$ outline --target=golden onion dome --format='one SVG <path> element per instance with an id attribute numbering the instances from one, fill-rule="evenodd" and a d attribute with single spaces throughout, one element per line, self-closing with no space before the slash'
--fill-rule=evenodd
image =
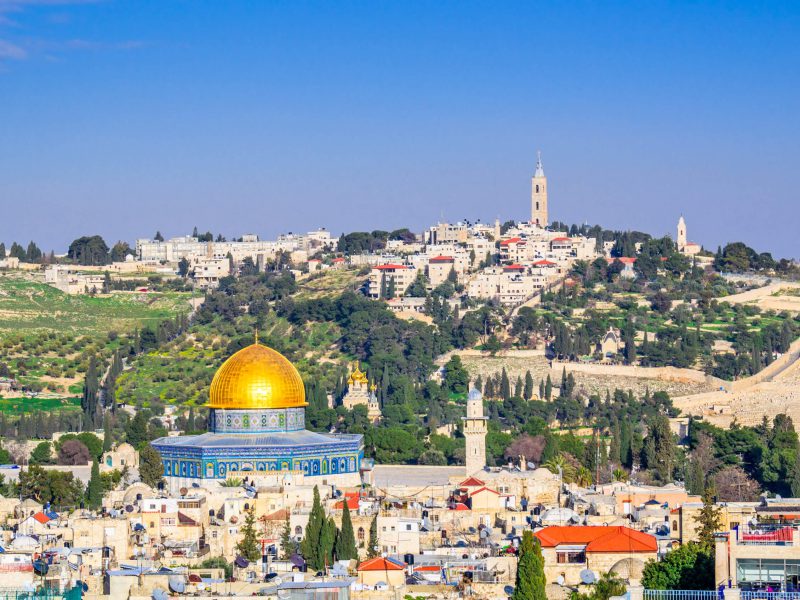
<path id="1" fill-rule="evenodd" d="M 255 343 L 237 352 L 227 359 L 215 374 L 210 387 L 208 407 L 216 409 L 273 409 L 302 407 L 306 406 L 304 386 L 301 376 L 292 363 L 280 353 L 268 347 Z"/>

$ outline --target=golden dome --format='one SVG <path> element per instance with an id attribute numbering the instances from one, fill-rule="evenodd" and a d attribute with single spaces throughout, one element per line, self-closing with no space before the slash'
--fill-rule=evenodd
<path id="1" fill-rule="evenodd" d="M 302 407 L 306 406 L 304 386 L 302 379 L 294 365 L 280 353 L 268 347 L 255 343 L 237 352 L 227 359 L 215 374 L 210 387 L 208 407 L 218 409 L 273 409 Z"/>

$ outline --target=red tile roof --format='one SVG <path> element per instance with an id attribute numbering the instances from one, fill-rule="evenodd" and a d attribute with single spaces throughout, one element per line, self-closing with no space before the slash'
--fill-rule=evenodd
<path id="1" fill-rule="evenodd" d="M 337 257 L 332 260 L 332 262 L 344 262 L 345 260 L 345 258 L 341 257 Z"/>
<path id="2" fill-rule="evenodd" d="M 359 499 L 357 494 L 346 494 L 346 499 L 349 510 L 357 510 L 359 506 Z M 345 500 L 341 500 L 334 505 L 334 509 L 338 509 L 343 510 Z"/>
<path id="3" fill-rule="evenodd" d="M 33 515 L 33 519 L 42 524 L 44 524 L 48 523 L 51 519 L 46 515 L 42 512 L 38 512 Z"/>
<path id="4" fill-rule="evenodd" d="M 632 264 L 636 262 L 636 258 L 632 257 L 617 257 L 615 258 L 606 258 L 606 260 L 609 265 L 613 263 L 614 261 L 619 260 L 621 263 L 626 264 Z"/>
<path id="5" fill-rule="evenodd" d="M 504 267 L 504 270 L 508 271 L 513 270 L 523 270 L 526 268 L 522 265 L 518 264 L 512 264 Z"/>
<path id="6" fill-rule="evenodd" d="M 551 261 L 545 260 L 540 260 L 533 263 L 533 264 L 537 266 L 557 266 L 557 263 Z"/>
<path id="7" fill-rule="evenodd" d="M 405 265 L 393 264 L 386 264 L 382 265 L 379 265 L 373 268 L 375 268 L 380 270 L 397 269 L 408 269 L 409 267 Z"/>
<path id="8" fill-rule="evenodd" d="M 462 511 L 470 510 L 468 506 L 464 503 L 458 502 L 459 503 L 455 503 L 451 510 Z"/>
<path id="9" fill-rule="evenodd" d="M 429 262 L 454 262 L 455 259 L 453 257 L 440 255 L 435 257 L 431 258 Z"/>
<path id="10" fill-rule="evenodd" d="M 485 482 L 477 478 L 478 477 L 471 476 L 464 481 L 459 484 L 459 487 L 480 487 L 485 486 Z"/>
<path id="11" fill-rule="evenodd" d="M 571 238 L 569 237 L 556 237 L 558 238 L 553 238 L 552 242 L 571 242 Z"/>
<path id="12" fill-rule="evenodd" d="M 499 492 L 498 492 L 487 487 L 483 487 L 477 490 L 476 490 L 470 494 L 470 498 L 471 497 L 483 492 L 489 492 L 499 496 Z"/>
<path id="13" fill-rule="evenodd" d="M 503 239 L 500 243 L 501 246 L 506 245 L 508 245 L 512 243 L 518 243 L 522 241 L 522 239 L 518 237 L 514 237 L 504 240 Z"/>
<path id="14" fill-rule="evenodd" d="M 381 557 L 377 557 L 365 561 L 359 564 L 357 568 L 358 571 L 403 571 L 406 565 Z"/>
<path id="15" fill-rule="evenodd" d="M 657 543 L 655 537 L 623 526 L 550 526 L 535 533 L 543 547 L 556 547 L 560 545 L 579 545 L 586 544 L 586 552 L 617 552 L 621 553 L 644 552 L 657 552 Z"/>

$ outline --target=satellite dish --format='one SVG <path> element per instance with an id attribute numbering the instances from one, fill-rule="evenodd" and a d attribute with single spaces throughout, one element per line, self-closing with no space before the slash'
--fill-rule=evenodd
<path id="1" fill-rule="evenodd" d="M 170 590 L 178 594 L 183 594 L 185 590 L 186 586 L 183 576 L 179 575 L 173 575 L 168 578 L 168 583 Z"/>
<path id="2" fill-rule="evenodd" d="M 152 600 L 169 600 L 169 596 L 166 590 L 159 588 L 155 588 L 152 593 Z"/>
<path id="3" fill-rule="evenodd" d="M 473 534 L 476 533 L 476 528 L 474 527 L 469 527 L 468 529 L 469 533 Z"/>
<path id="4" fill-rule="evenodd" d="M 277 592 L 277 596 L 282 600 L 287 600 L 290 596 L 290 591 L 285 589 L 279 589 Z"/>
<path id="5" fill-rule="evenodd" d="M 560 586 L 564 586 L 565 582 L 565 579 L 563 575 L 559 575 L 556 582 Z"/>
<path id="6" fill-rule="evenodd" d="M 591 585 L 595 583 L 597 579 L 596 574 L 592 570 L 588 569 L 584 569 L 580 572 L 579 576 L 582 582 L 587 585 Z"/>
<path id="7" fill-rule="evenodd" d="M 508 585 L 503 588 L 504 593 L 508 595 L 509 596 L 513 595 L 514 591 L 514 587 L 509 585 Z"/>

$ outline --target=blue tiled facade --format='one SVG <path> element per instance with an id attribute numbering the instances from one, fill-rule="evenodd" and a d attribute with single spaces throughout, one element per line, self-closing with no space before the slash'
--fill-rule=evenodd
<path id="1" fill-rule="evenodd" d="M 291 470 L 302 471 L 308 478 L 359 473 L 363 456 L 363 438 L 359 435 L 326 435 L 304 430 L 305 412 L 303 408 L 258 410 L 210 410 L 209 432 L 201 435 L 160 438 L 151 443 L 162 455 L 165 477 L 169 479 L 208 480 L 225 480 L 229 472 L 251 471 L 255 474 Z"/>

